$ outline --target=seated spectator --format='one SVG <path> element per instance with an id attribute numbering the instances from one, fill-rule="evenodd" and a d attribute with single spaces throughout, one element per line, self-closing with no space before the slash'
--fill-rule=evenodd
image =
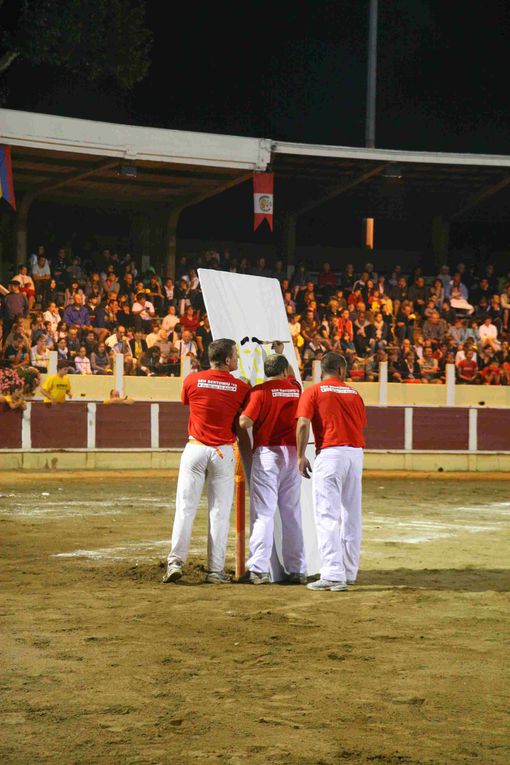
<path id="1" fill-rule="evenodd" d="M 468 301 L 468 290 L 465 284 L 461 283 L 461 274 L 458 270 L 445 289 L 445 298 L 449 300 L 451 308 L 452 308 L 456 311 L 460 311 L 463 315 L 471 315 L 474 311 L 474 307 Z"/>
<path id="2" fill-rule="evenodd" d="M 160 280 L 154 273 L 150 278 L 147 297 L 148 297 L 154 306 L 155 310 L 158 315 L 162 315 L 164 310 L 164 295 L 162 290 Z"/>
<path id="3" fill-rule="evenodd" d="M 49 358 L 49 350 L 46 346 L 46 342 L 44 336 L 39 336 L 36 345 L 31 348 L 30 361 L 31 359 L 31 365 L 36 368 L 39 372 L 44 373 L 48 372 Z"/>
<path id="4" fill-rule="evenodd" d="M 300 263 L 292 276 L 291 281 L 291 287 L 293 294 L 294 300 L 296 300 L 300 292 L 304 291 L 309 278 L 308 274 L 306 270 L 306 266 L 304 263 Z"/>
<path id="5" fill-rule="evenodd" d="M 163 292 L 165 307 L 165 309 L 168 313 L 168 308 L 171 306 L 176 307 L 176 302 L 175 292 L 176 292 L 173 279 L 167 278 L 164 285 Z"/>
<path id="6" fill-rule="evenodd" d="M 494 289 L 489 286 L 489 282 L 487 278 L 482 278 L 477 286 L 472 289 L 471 295 L 471 299 L 474 305 L 478 305 L 483 298 L 487 299 L 485 300 L 488 305 L 494 293 Z"/>
<path id="7" fill-rule="evenodd" d="M 380 373 L 380 364 L 388 361 L 388 357 L 386 353 L 383 349 L 379 349 L 373 354 L 367 357 L 365 365 L 365 372 L 366 376 L 365 379 L 370 382 L 378 381 Z"/>
<path id="8" fill-rule="evenodd" d="M 152 348 L 154 344 L 155 344 L 159 337 L 159 332 L 161 328 L 161 323 L 158 321 L 153 321 L 151 326 L 151 330 L 145 337 L 147 344 L 148 349 Z"/>
<path id="9" fill-rule="evenodd" d="M 136 297 L 136 301 L 134 302 L 131 310 L 134 318 L 134 325 L 136 330 L 140 330 L 144 332 L 149 332 L 151 328 L 153 320 L 155 316 L 155 309 L 152 303 L 147 300 L 145 292 L 139 292 Z"/>
<path id="10" fill-rule="evenodd" d="M 3 358 L 11 368 L 16 369 L 29 366 L 30 362 L 30 355 L 25 346 L 23 339 L 18 336 L 14 336 L 11 343 L 7 345 L 3 353 Z"/>
<path id="11" fill-rule="evenodd" d="M 390 340 L 390 327 L 384 320 L 382 313 L 378 312 L 375 316 L 373 323 L 370 324 L 367 330 L 367 335 L 369 339 L 369 344 L 371 349 L 384 349 Z"/>
<path id="12" fill-rule="evenodd" d="M 197 330 L 200 323 L 200 315 L 198 311 L 194 311 L 192 306 L 188 306 L 186 310 L 185 314 L 180 317 L 180 323 L 184 329 L 186 329 L 193 333 Z"/>
<path id="13" fill-rule="evenodd" d="M 43 318 L 43 313 L 37 313 L 34 321 L 31 328 L 31 335 L 30 342 L 31 346 L 35 346 L 39 337 L 45 335 L 46 331 Z"/>
<path id="14" fill-rule="evenodd" d="M 200 363 L 201 369 L 210 369 L 210 364 L 208 356 L 208 348 L 213 339 L 208 317 L 207 314 L 204 313 L 203 320 L 196 333 L 196 340 L 198 348 L 198 356 Z"/>
<path id="15" fill-rule="evenodd" d="M 106 345 L 112 353 L 123 354 L 124 356 L 124 367 L 126 374 L 130 374 L 134 366 L 132 352 L 131 354 L 131 349 L 126 337 L 126 330 L 123 325 L 119 325 L 114 334 L 107 338 Z"/>
<path id="16" fill-rule="evenodd" d="M 87 354 L 86 346 L 82 345 L 79 350 L 78 354 L 75 356 L 74 363 L 77 374 L 91 375 L 92 373 L 91 364 L 89 359 L 86 354 Z"/>
<path id="17" fill-rule="evenodd" d="M 501 334 L 503 327 L 504 312 L 500 302 L 500 296 L 496 294 L 491 297 L 490 303 L 487 309 L 487 314 L 496 328 L 499 336 Z"/>
<path id="18" fill-rule="evenodd" d="M 479 373 L 477 361 L 474 357 L 474 352 L 472 348 L 468 348 L 465 352 L 465 358 L 459 360 L 456 364 L 458 381 L 465 384 L 477 384 Z"/>
<path id="19" fill-rule="evenodd" d="M 480 373 L 481 382 L 485 385 L 499 385 L 502 383 L 503 375 L 503 371 L 500 367 L 496 358 L 492 362 L 481 370 Z"/>
<path id="20" fill-rule="evenodd" d="M 347 381 L 354 382 L 361 382 L 365 380 L 365 376 L 364 359 L 360 359 L 358 356 L 353 356 L 351 364 L 348 365 L 347 377 Z"/>
<path id="21" fill-rule="evenodd" d="M 71 355 L 67 346 L 67 340 L 65 337 L 61 337 L 58 341 L 56 346 L 57 354 L 57 361 L 65 361 L 68 366 L 74 366 L 74 360 Z"/>
<path id="22" fill-rule="evenodd" d="M 36 298 L 42 306 L 46 300 L 46 294 L 48 290 L 51 279 L 51 275 L 50 266 L 44 254 L 39 254 L 35 263 L 32 268 L 32 277 L 35 288 Z"/>
<path id="23" fill-rule="evenodd" d="M 364 312 L 360 312 L 357 319 L 354 322 L 354 342 L 358 356 L 365 356 L 368 349 L 370 340 L 369 335 L 369 328 L 370 324 Z"/>
<path id="24" fill-rule="evenodd" d="M 418 361 L 421 373 L 422 381 L 428 383 L 440 383 L 439 374 L 439 368 L 437 359 L 433 355 L 433 351 L 431 347 L 424 347 L 423 357 Z"/>
<path id="25" fill-rule="evenodd" d="M 61 320 L 60 313 L 55 302 L 53 301 L 49 303 L 47 310 L 43 313 L 43 320 L 46 322 L 50 322 L 51 328 L 51 332 L 55 335 L 58 329 L 58 326 Z"/>
<path id="26" fill-rule="evenodd" d="M 402 344 L 405 339 L 413 340 L 414 335 L 415 315 L 412 311 L 411 304 L 407 302 L 401 305 L 396 317 L 395 334 L 398 341 Z"/>
<path id="27" fill-rule="evenodd" d="M 145 340 L 141 331 L 136 331 L 133 338 L 129 340 L 130 349 L 137 369 L 142 363 L 142 358 L 146 355 L 148 348 L 147 342 Z"/>
<path id="28" fill-rule="evenodd" d="M 20 283 L 20 292 L 26 296 L 28 302 L 29 310 L 32 310 L 35 300 L 35 286 L 33 280 L 28 274 L 28 267 L 25 265 L 20 265 L 18 272 L 14 278 Z"/>
<path id="29" fill-rule="evenodd" d="M 422 275 L 417 277 L 409 289 L 408 294 L 408 299 L 413 302 L 414 311 L 421 316 L 423 315 L 428 299 L 428 289 L 425 285 L 425 281 Z"/>
<path id="30" fill-rule="evenodd" d="M 331 266 L 329 262 L 324 262 L 318 277 L 318 283 L 319 289 L 322 295 L 328 298 L 333 294 L 337 284 L 337 278 L 335 273 L 331 270 Z"/>
<path id="31" fill-rule="evenodd" d="M 498 334 L 496 326 L 492 323 L 490 315 L 485 317 L 483 324 L 479 327 L 480 339 L 480 345 L 483 347 L 489 345 L 495 350 L 499 350 L 500 346 L 498 339 Z"/>
<path id="32" fill-rule="evenodd" d="M 408 382 L 421 382 L 422 374 L 415 355 L 413 351 L 407 351 L 403 360 L 398 364 L 397 369 L 400 375 L 401 381 Z"/>
<path id="33" fill-rule="evenodd" d="M 434 303 L 434 308 L 439 311 L 445 298 L 445 292 L 443 284 L 441 279 L 437 278 L 429 292 L 429 297 Z"/>
<path id="34" fill-rule="evenodd" d="M 172 304 L 168 306 L 167 315 L 162 319 L 161 326 L 166 332 L 170 333 L 174 331 L 176 325 L 180 323 L 180 319 L 176 311 L 176 306 Z"/>
<path id="35" fill-rule="evenodd" d="M 198 353 L 198 348 L 196 343 L 193 339 L 193 334 L 188 330 L 183 330 L 181 339 L 176 342 L 175 346 L 177 349 L 180 359 L 184 356 L 191 355 L 197 357 Z"/>
<path id="36" fill-rule="evenodd" d="M 84 304 L 84 293 L 76 292 L 73 297 L 73 302 L 64 310 L 63 319 L 70 328 L 75 327 L 81 330 L 90 326 L 90 318 L 88 309 Z"/>
<path id="37" fill-rule="evenodd" d="M 79 351 L 80 345 L 81 345 L 79 335 L 78 329 L 75 327 L 71 327 L 67 334 L 67 346 L 71 359 L 73 360 Z"/>
<path id="38" fill-rule="evenodd" d="M 422 328 L 423 339 L 430 339 L 435 347 L 444 341 L 447 332 L 448 326 L 444 319 L 441 319 L 439 312 L 434 310 L 429 318 L 424 321 Z"/>
<path id="39" fill-rule="evenodd" d="M 464 344 L 468 337 L 468 330 L 466 325 L 466 321 L 461 318 L 458 318 L 453 326 L 448 328 L 448 336 L 453 339 L 457 346 Z"/>
<path id="40" fill-rule="evenodd" d="M 41 386 L 40 390 L 44 398 L 44 403 L 49 404 L 58 404 L 66 402 L 66 397 L 71 398 L 71 388 L 70 381 L 67 374 L 68 368 L 66 361 L 59 361 L 57 365 L 57 373 L 54 375 L 49 375 Z"/>

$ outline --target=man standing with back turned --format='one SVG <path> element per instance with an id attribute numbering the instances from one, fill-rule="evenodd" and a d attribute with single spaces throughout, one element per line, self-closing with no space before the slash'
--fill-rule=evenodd
<path id="1" fill-rule="evenodd" d="M 250 539 L 250 557 L 247 563 L 247 571 L 238 581 L 244 584 L 270 584 L 269 566 L 273 545 L 274 516 L 279 507 L 282 526 L 282 554 L 284 567 L 286 571 L 285 581 L 290 584 L 304 584 L 306 580 L 306 565 L 302 532 L 300 499 L 301 481 L 297 465 L 295 422 L 300 393 L 299 385 L 292 375 L 292 371 L 286 357 L 277 353 L 266 357 L 264 364 L 265 382 L 252 388 L 239 422 L 241 428 L 246 429 L 253 426 L 253 458 L 250 481 L 251 506 L 254 516 L 254 524 Z"/>
<path id="2" fill-rule="evenodd" d="M 219 339 L 209 345 L 208 354 L 212 369 L 188 375 L 184 381 L 181 396 L 182 404 L 190 406 L 189 429 L 189 440 L 182 454 L 177 485 L 176 506 L 172 536 L 172 545 L 163 582 L 174 582 L 181 578 L 183 565 L 187 558 L 194 519 L 200 499 L 204 483 L 207 482 L 209 521 L 207 582 L 223 584 L 232 581 L 224 570 L 230 514 L 234 489 L 234 460 L 233 445 L 235 441 L 234 423 L 250 389 L 246 383 L 232 376 L 231 372 L 237 369 L 237 353 L 235 341 L 228 339 Z"/>
<path id="3" fill-rule="evenodd" d="M 297 443 L 299 471 L 306 478 L 310 478 L 310 464 L 305 455 L 311 424 L 313 429 L 317 453 L 313 471 L 313 498 L 317 537 L 321 562 L 320 579 L 307 585 L 310 590 L 343 591 L 356 580 L 359 563 L 361 539 L 361 484 L 364 440 L 362 431 L 366 424 L 365 410 L 362 398 L 356 391 L 345 384 L 346 361 L 339 353 L 327 352 L 321 360 L 322 381 L 310 387 L 302 394 L 297 412 Z"/>

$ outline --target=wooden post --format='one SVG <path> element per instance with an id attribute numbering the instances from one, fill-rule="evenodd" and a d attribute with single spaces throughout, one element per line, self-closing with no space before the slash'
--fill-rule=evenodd
<path id="1" fill-rule="evenodd" d="M 235 571 L 236 578 L 239 578 L 245 571 L 245 528 L 246 506 L 246 486 L 245 475 L 241 457 L 237 444 L 234 445 L 235 459 L 235 500 L 236 522 L 236 548 Z"/>
<path id="2" fill-rule="evenodd" d="M 368 249 L 373 250 L 374 246 L 374 218 L 364 218 L 362 223 L 363 239 L 363 246 Z"/>

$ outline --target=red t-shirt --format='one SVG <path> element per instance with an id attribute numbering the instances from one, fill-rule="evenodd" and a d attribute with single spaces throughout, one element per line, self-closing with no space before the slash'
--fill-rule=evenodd
<path id="1" fill-rule="evenodd" d="M 296 446 L 296 413 L 301 391 L 298 382 L 293 378 L 287 378 L 267 381 L 254 387 L 250 392 L 243 414 L 253 420 L 253 449 L 263 446 Z"/>
<path id="2" fill-rule="evenodd" d="M 475 376 L 478 371 L 478 366 L 477 361 L 473 359 L 469 360 L 467 359 L 463 359 L 458 362 L 458 369 L 461 375 L 471 379 Z"/>
<path id="3" fill-rule="evenodd" d="M 338 378 L 332 378 L 313 385 L 304 391 L 299 402 L 297 413 L 297 417 L 305 417 L 311 421 L 314 434 L 317 452 L 325 448 L 337 446 L 365 447 L 363 429 L 366 425 L 366 416 L 364 404 L 360 395 Z"/>
<path id="4" fill-rule="evenodd" d="M 189 435 L 207 445 L 214 446 L 235 442 L 235 435 L 233 429 L 234 421 L 244 403 L 250 388 L 245 382 L 235 378 L 227 371 L 216 370 L 213 369 L 189 374 L 184 381 L 181 394 L 182 403 L 190 405 L 190 414 L 188 426 Z"/>

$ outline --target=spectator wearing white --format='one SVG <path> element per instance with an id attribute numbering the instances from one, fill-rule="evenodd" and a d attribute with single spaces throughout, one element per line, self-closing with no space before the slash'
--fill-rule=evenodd
<path id="1" fill-rule="evenodd" d="M 107 338 L 105 342 L 106 346 L 114 353 L 124 354 L 124 367 L 127 374 L 129 374 L 133 367 L 133 358 L 131 348 L 126 338 L 126 330 L 124 326 L 119 325 L 114 334 Z"/>
<path id="2" fill-rule="evenodd" d="M 33 266 L 32 271 L 32 276 L 35 286 L 37 296 L 39 296 L 44 304 L 49 285 L 51 278 L 51 273 L 49 264 L 44 254 L 38 254 L 37 261 Z"/>
<path id="3" fill-rule="evenodd" d="M 161 328 L 159 321 L 153 321 L 151 327 L 151 331 L 146 336 L 146 341 L 148 349 L 152 348 L 157 341 L 159 337 L 159 332 Z"/>
<path id="4" fill-rule="evenodd" d="M 495 351 L 499 350 L 501 346 L 498 340 L 498 334 L 496 326 L 492 322 L 490 316 L 487 316 L 482 325 L 479 326 L 480 340 L 482 347 L 488 346 L 492 347 Z"/>
<path id="5" fill-rule="evenodd" d="M 31 348 L 30 356 L 31 358 L 31 364 L 42 373 L 46 373 L 48 369 L 49 359 L 49 350 L 46 344 L 46 340 L 44 336 L 40 335 L 35 346 Z"/>
<path id="6" fill-rule="evenodd" d="M 57 331 L 61 318 L 60 313 L 55 302 L 51 302 L 48 307 L 48 308 L 43 314 L 43 318 L 45 322 L 50 322 L 51 326 L 51 331 L 54 335 Z"/>
<path id="7" fill-rule="evenodd" d="M 90 375 L 92 374 L 91 364 L 89 359 L 86 354 L 86 346 L 81 346 L 77 355 L 76 355 L 74 360 L 76 372 L 77 374 Z"/>
<path id="8" fill-rule="evenodd" d="M 147 332 L 150 330 L 152 319 L 156 316 L 154 305 L 146 299 L 145 293 L 139 292 L 136 297 L 136 300 L 133 304 L 132 309 L 132 313 L 134 317 L 135 324 L 135 328 Z"/>
<path id="9" fill-rule="evenodd" d="M 163 319 L 161 323 L 161 327 L 168 332 L 173 332 L 180 319 L 176 312 L 176 308 L 174 305 L 170 305 L 167 310 L 167 315 Z"/>
<path id="10" fill-rule="evenodd" d="M 468 301 L 468 290 L 465 284 L 461 283 L 461 274 L 458 270 L 452 279 L 445 288 L 445 299 L 450 300 L 450 306 L 456 311 L 460 310 L 466 315 L 470 315 L 474 312 L 474 308 Z"/>
<path id="11" fill-rule="evenodd" d="M 301 388 L 293 377 L 287 360 L 284 355 L 274 354 L 267 357 L 264 363 L 265 382 L 252 388 L 239 422 L 240 427 L 245 430 L 253 427 L 253 458 L 250 480 L 251 505 L 254 521 L 250 541 L 250 556 L 245 574 L 239 579 L 240 583 L 253 584 L 266 584 L 270 582 L 269 565 L 273 547 L 274 517 L 279 508 L 282 525 L 282 556 L 287 581 L 292 584 L 305 584 L 306 565 L 301 520 L 301 507 L 300 503 L 301 481 L 297 466 L 295 422 Z"/>
<path id="12" fill-rule="evenodd" d="M 31 311 L 35 300 L 35 286 L 33 280 L 28 274 L 28 269 L 26 265 L 20 265 L 18 273 L 15 277 L 20 284 L 20 291 L 27 296 L 29 307 Z"/>
<path id="13" fill-rule="evenodd" d="M 193 334 L 188 330 L 183 330 L 182 337 L 175 345 L 181 358 L 185 356 L 191 355 L 196 357 L 198 353 L 197 343 L 193 339 Z"/>

